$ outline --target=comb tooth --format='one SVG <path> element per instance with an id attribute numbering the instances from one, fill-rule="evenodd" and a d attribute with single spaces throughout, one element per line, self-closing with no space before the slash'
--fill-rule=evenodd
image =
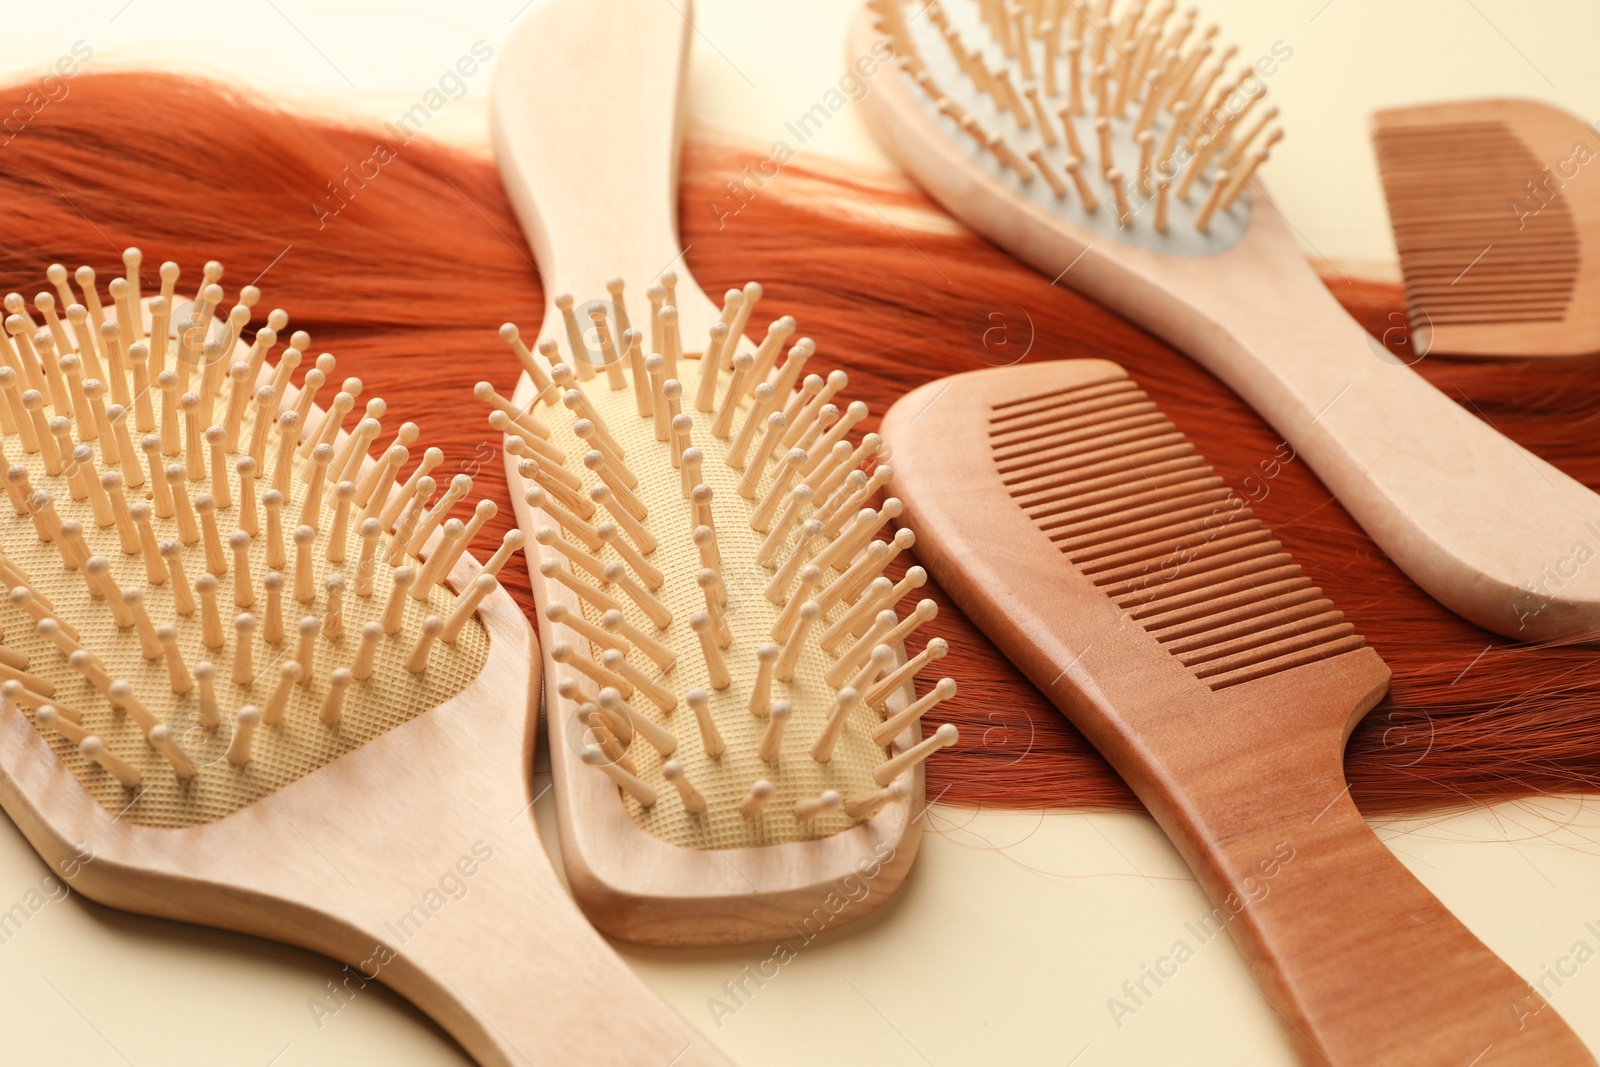
<path id="1" fill-rule="evenodd" d="M 1186 640 L 1199 634 L 1200 641 L 1211 640 L 1208 634 L 1243 620 L 1253 619 L 1267 611 L 1293 607 L 1320 597 L 1320 592 L 1307 578 L 1300 576 L 1258 581 L 1253 577 L 1235 583 L 1233 589 L 1212 591 L 1217 594 L 1190 607 L 1180 607 L 1157 614 L 1139 616 L 1145 628 L 1180 652 L 1192 647 Z"/>
<path id="2" fill-rule="evenodd" d="M 1002 464 L 1030 455 L 1036 450 L 1079 441 L 1098 431 L 1099 427 L 1089 421 L 1088 414 L 1102 414 L 1101 425 L 1110 433 L 1120 428 L 1157 424 L 1167 421 L 1149 402 L 1137 403 L 1110 398 L 1105 401 L 1082 405 L 1074 418 L 1063 420 L 1032 420 L 1032 425 L 1014 430 L 998 433 L 993 436 L 995 460 Z"/>
<path id="3" fill-rule="evenodd" d="M 1043 397 L 1029 397 L 996 404 L 989 419 L 992 438 L 999 443 L 1012 443 L 1013 435 L 1040 427 L 1130 406 L 1156 411 L 1154 405 L 1137 386 L 1126 378 L 1066 390 Z"/>
<path id="4" fill-rule="evenodd" d="M 1014 476 L 1008 487 L 1019 505 L 1025 509 L 1082 491 L 1085 485 L 1107 476 L 1128 480 L 1129 460 L 1136 457 L 1141 464 L 1154 464 L 1196 456 L 1196 450 L 1181 434 L 1173 433 L 1142 441 L 1126 450 L 1109 449 L 1054 463 L 1042 471 L 1029 470 L 1026 477 Z"/>
<path id="5" fill-rule="evenodd" d="M 1306 664 L 1329 658 L 1364 647 L 1366 641 L 1359 635 L 1351 634 L 1331 639 L 1324 638 L 1324 643 L 1290 652 L 1274 658 L 1263 660 L 1237 669 L 1233 671 L 1209 676 L 1207 681 L 1212 689 L 1219 690 Z"/>
<path id="6" fill-rule="evenodd" d="M 1140 502 L 1159 498 L 1168 490 L 1194 491 L 1224 485 L 1196 451 L 1150 463 L 1137 469 L 1127 467 L 1079 482 L 1072 493 L 1041 498 L 1024 507 L 1024 511 L 1043 526 L 1046 520 L 1068 523 L 1104 516 L 1114 512 L 1116 500 L 1138 496 Z M 1129 486 L 1137 486 L 1140 492 L 1130 495 Z"/>
<path id="7" fill-rule="evenodd" d="M 1271 605 L 1257 628 L 1238 633 L 1243 627 L 1228 627 L 1211 634 L 1212 642 L 1187 653 L 1177 654 L 1179 661 L 1193 668 L 1203 677 L 1210 673 L 1225 673 L 1230 668 L 1222 665 L 1252 662 L 1267 648 L 1301 640 L 1309 640 L 1320 631 L 1337 629 L 1340 637 L 1354 631 L 1344 623 L 1344 615 L 1323 599 L 1291 609 Z"/>
<path id="8" fill-rule="evenodd" d="M 1134 532 L 1143 529 L 1153 529 L 1167 522 L 1213 513 L 1227 506 L 1229 500 L 1234 499 L 1230 490 L 1215 477 L 1196 482 L 1188 481 L 1169 486 L 1158 486 L 1146 492 L 1127 496 L 1129 507 L 1120 511 L 1105 505 L 1073 512 L 1058 513 L 1039 523 L 1063 551 L 1074 552 L 1081 546 L 1099 543 L 1109 530 L 1116 529 Z"/>
<path id="9" fill-rule="evenodd" d="M 1172 552 L 1161 553 L 1111 569 L 1100 571 L 1093 576 L 1096 584 L 1113 591 L 1113 597 L 1142 587 L 1140 578 L 1149 579 L 1151 566 L 1165 558 L 1181 556 L 1172 566 L 1186 574 L 1205 575 L 1212 570 L 1238 563 L 1273 557 L 1281 552 L 1282 547 L 1267 529 L 1256 528 L 1237 532 L 1230 531 L 1195 547 L 1184 546 Z"/>
<path id="10" fill-rule="evenodd" d="M 1176 432 L 1164 416 L 1145 416 L 1110 420 L 1101 427 L 1085 428 L 1077 426 L 1032 443 L 1030 452 L 1015 452 L 1009 457 L 996 456 L 997 466 L 1004 476 L 1092 456 L 1107 449 L 1118 449 L 1124 443 L 1157 439 Z"/>
<path id="11" fill-rule="evenodd" d="M 1203 679 L 1231 674 L 1285 657 L 1317 650 L 1321 646 L 1354 635 L 1354 627 L 1343 621 L 1343 614 L 1335 610 L 1307 620 L 1304 626 L 1287 624 L 1261 635 L 1253 642 L 1240 642 L 1243 646 L 1227 654 L 1207 659 L 1193 657 L 1195 673 Z"/>
<path id="12" fill-rule="evenodd" d="M 1080 480 L 1062 476 L 1050 502 L 1035 501 L 1026 511 L 1072 563 L 1194 675 L 1214 689 L 1232 685 L 1359 646 L 1360 639 L 1242 502 L 1237 500 L 1197 453 L 1174 457 L 1170 423 L 1148 421 L 1141 412 L 1115 445 L 1116 460 L 1096 455 Z M 1052 421 L 1040 403 L 1051 403 L 1050 395 L 1023 398 L 991 413 L 991 441 L 1000 449 L 1020 411 L 1034 437 L 1070 441 L 1056 450 L 1093 449 L 1097 441 L 1080 429 L 1128 428 L 1127 404 L 1146 402 L 1137 389 L 1087 416 L 1074 415 L 1071 397 L 1054 396 L 1062 416 Z"/>
<path id="13" fill-rule="evenodd" d="M 1230 519 L 1212 528 L 1204 523 L 1186 522 L 1131 537 L 1120 538 L 1096 549 L 1068 554 L 1082 571 L 1097 581 L 1112 581 L 1135 565 L 1182 553 L 1188 558 L 1191 540 L 1202 540 L 1208 545 L 1218 545 L 1226 541 L 1237 543 L 1266 540 L 1270 537 L 1252 517 Z"/>
<path id="14" fill-rule="evenodd" d="M 1067 390 L 1044 400 L 1021 400 L 1001 409 L 999 405 L 989 417 L 989 433 L 993 440 L 1001 445 L 1029 439 L 1021 436 L 1041 427 L 1087 418 L 1103 412 L 1133 407 L 1154 411 L 1155 405 L 1125 378 Z"/>

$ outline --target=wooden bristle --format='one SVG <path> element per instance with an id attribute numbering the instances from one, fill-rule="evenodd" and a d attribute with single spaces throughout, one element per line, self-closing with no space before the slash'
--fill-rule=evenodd
<path id="1" fill-rule="evenodd" d="M 398 487 L 418 431 L 403 424 L 374 463 L 366 455 L 382 438 L 386 405 L 356 378 L 337 378 L 332 354 L 306 359 L 310 336 L 298 331 L 274 363 L 269 358 L 289 320 L 276 309 L 250 334 L 259 292 L 248 285 L 230 300 L 215 262 L 179 290 L 179 267 L 162 264 L 160 294 L 140 295 L 137 248 L 122 256 L 123 278 L 54 264 L 45 273 L 50 289 L 34 301 L 6 298 L 5 334 L 0 337 L 0 454 L 8 501 L 0 564 L 7 616 L 0 620 L 0 696 L 31 713 L 57 754 L 100 802 L 131 822 L 184 827 L 224 817 L 459 692 L 481 668 L 487 645 L 471 616 L 498 584 L 493 574 L 522 540 L 509 537 L 489 572 L 463 576 L 459 599 L 446 582 L 495 507 L 482 501 L 469 517 L 450 514 L 472 489 L 472 478 L 459 474 L 436 500 L 434 471 L 446 456 L 430 448 Z M 498 412 L 532 435 L 544 426 L 534 415 Z M 142 787 L 131 806 L 122 789 Z"/>
<path id="2" fill-rule="evenodd" d="M 646 288 L 651 323 L 635 331 L 591 303 L 592 337 L 626 339 L 605 378 L 582 382 L 577 371 L 557 362 L 544 372 L 562 393 L 566 413 L 551 411 L 546 442 L 568 458 L 558 461 L 532 447 L 510 411 L 496 410 L 533 514 L 529 529 L 556 693 L 551 713 L 570 716 L 596 755 L 582 757 L 612 777 L 631 816 L 667 841 L 702 848 L 804 840 L 840 832 L 902 793 L 845 808 L 843 796 L 878 797 L 875 769 L 909 744 L 904 733 L 876 740 L 890 692 L 862 700 L 900 665 L 900 644 L 931 616 L 931 600 L 900 615 L 899 599 L 927 579 L 922 573 L 900 584 L 880 574 L 915 538 L 889 525 L 902 512 L 899 500 L 876 501 L 892 472 L 881 458 L 883 438 L 862 431 L 868 405 L 841 395 L 849 380 L 843 372 L 809 373 L 818 347 L 787 316 L 777 318 L 758 341 L 740 333 L 761 288 L 731 289 L 703 352 L 680 321 L 671 280 Z M 904 688 L 936 654 L 917 657 L 893 689 L 893 711 L 913 702 Z M 851 628 L 860 613 L 876 627 Z"/>
<path id="3" fill-rule="evenodd" d="M 1177 213 L 1164 191 L 1172 185 L 1187 227 L 1205 237 L 1216 228 L 1218 217 L 1234 217 L 1234 205 L 1274 137 L 1258 139 L 1273 113 L 1247 128 L 1244 119 L 1267 93 L 1264 79 L 1248 64 L 1234 74 L 1238 48 L 1216 49 L 1211 30 L 1191 40 L 1191 24 L 1164 38 L 1153 20 L 1146 26 L 1143 4 L 1105 2 L 1093 8 L 1034 3 L 1013 7 L 988 0 L 958 0 L 933 6 L 930 18 L 907 16 L 909 0 L 874 3 L 879 30 L 892 40 L 901 73 L 916 85 L 918 97 L 946 134 L 1004 177 L 1025 187 L 1042 175 L 1053 208 L 1094 216 L 1102 201 L 1113 206 L 1116 225 L 1168 234 L 1169 215 Z"/>

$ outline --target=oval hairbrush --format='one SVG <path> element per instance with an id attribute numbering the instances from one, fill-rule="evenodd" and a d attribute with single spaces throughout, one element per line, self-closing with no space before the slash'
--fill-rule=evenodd
<path id="1" fill-rule="evenodd" d="M 875 0 L 858 13 L 849 43 L 855 55 L 891 39 L 903 73 L 877 79 L 863 106 L 876 135 L 892 156 L 951 213 L 1016 256 L 1157 334 L 1216 374 L 1279 431 L 1397 566 L 1445 607 L 1482 627 L 1516 640 L 1589 640 L 1600 630 L 1600 569 L 1566 575 L 1575 542 L 1588 540 L 1600 519 L 1600 497 L 1513 442 L 1394 359 L 1339 307 L 1301 255 L 1291 225 L 1266 199 L 1252 178 L 1274 140 L 1264 81 L 1286 58 L 1270 54 L 1230 72 L 1233 55 L 1171 4 L 1001 4 L 998 0 L 933 2 L 920 11 L 897 0 Z"/>
<path id="2" fill-rule="evenodd" d="M 0 341 L 0 430 L 9 506 L 0 507 L 0 629 L 0 803 L 44 859 L 92 899 L 129 910 L 255 934 L 315 950 L 346 963 L 345 991 L 380 980 L 428 1014 L 480 1063 L 569 1062 L 726 1062 L 640 983 L 573 908 L 544 852 L 530 813 L 539 673 L 527 622 L 494 577 L 515 541 L 481 566 L 464 550 L 494 508 L 484 501 L 463 521 L 470 481 L 436 485 L 442 452 L 417 448 L 414 424 L 383 433 L 384 401 L 362 396 L 359 378 L 332 383 L 333 357 L 324 353 L 291 384 L 310 337 L 298 332 L 276 360 L 269 359 L 288 318 L 274 310 L 248 344 L 242 337 L 260 293 L 246 286 L 225 322 L 211 315 L 223 300 L 220 265 L 209 264 L 191 299 L 179 300 L 176 264 L 160 267 L 161 294 L 142 300 L 137 250 L 128 252 L 125 275 L 101 290 L 91 269 L 48 271 L 55 295 L 7 298 L 9 340 Z M 608 1045 L 603 1047 L 578 1023 L 605 1012 Z M 387 442 L 379 463 L 365 454 L 381 435 Z"/>
<path id="3" fill-rule="evenodd" d="M 1372 833 L 1349 797 L 1341 760 L 1350 729 L 1386 692 L 1390 671 L 1243 503 L 1118 365 L 1102 361 L 1060 361 L 973 372 L 926 384 L 893 405 L 882 428 L 895 453 L 894 488 L 906 502 L 903 519 L 919 532 L 918 555 L 961 608 L 1096 745 L 1158 820 L 1217 906 L 1205 922 L 1230 931 L 1305 1063 L 1338 1065 L 1591 1064 L 1593 1060 L 1556 1012 L 1437 901 Z"/>
<path id="4" fill-rule="evenodd" d="M 512 399 L 479 385 L 506 440 L 508 473 L 529 549 L 545 659 L 551 752 L 565 865 L 574 894 L 595 923 L 618 938 L 661 944 L 752 941 L 847 921 L 883 903 L 904 878 L 919 843 L 923 757 L 955 739 L 952 725 L 923 740 L 918 718 L 955 691 L 950 681 L 915 699 L 912 675 L 943 653 L 937 641 L 907 663 L 902 644 L 937 608 L 916 597 L 920 568 L 894 580 L 883 571 L 911 544 L 909 531 L 883 541 L 900 502 L 870 503 L 890 471 L 865 472 L 881 441 L 856 429 L 867 406 L 848 402 L 844 372 L 816 373 L 815 347 L 786 316 L 749 341 L 743 331 L 762 289 L 753 283 L 713 304 L 682 268 L 675 213 L 680 87 L 690 18 L 687 7 L 646 0 L 535 0 L 501 54 L 490 99 L 499 167 L 552 299 L 531 351 L 510 324 L 501 332 L 525 367 Z"/>

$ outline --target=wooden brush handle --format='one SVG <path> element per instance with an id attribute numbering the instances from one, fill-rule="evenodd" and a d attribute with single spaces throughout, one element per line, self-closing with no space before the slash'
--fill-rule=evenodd
<path id="1" fill-rule="evenodd" d="M 1447 608 L 1493 632 L 1524 642 L 1568 637 L 1600 629 L 1600 576 L 1554 572 L 1571 567 L 1574 542 L 1592 540 L 1592 527 L 1600 529 L 1600 497 L 1504 436 L 1476 414 L 1393 357 L 1344 311 L 1311 270 L 1275 207 L 1258 202 L 1244 243 L 1212 260 L 1138 254 L 1143 279 L 1119 278 L 1089 289 L 1195 358 L 1222 379 L 1291 442 L 1340 502 L 1409 577 Z"/>
<path id="2" fill-rule="evenodd" d="M 491 123 L 496 156 L 509 197 L 536 256 L 547 294 L 570 292 L 580 301 L 604 296 L 608 278 L 625 278 L 636 322 L 644 309 L 642 288 L 673 266 L 684 276 L 679 286 L 680 315 L 685 301 L 684 282 L 695 288 L 682 269 L 676 219 L 677 165 L 680 136 L 680 92 L 693 9 L 688 0 L 534 0 L 500 51 L 491 103 Z"/>
<path id="3" fill-rule="evenodd" d="M 1132 771 L 1131 779 L 1217 904 L 1207 921 L 1188 923 L 1180 938 L 1193 950 L 1226 928 L 1241 947 L 1265 996 L 1285 1019 L 1304 1062 L 1349 1067 L 1384 1064 L 1427 1065 L 1431 1067 L 1592 1065 L 1595 1061 L 1557 1013 L 1434 897 L 1373 833 L 1351 800 L 1342 771 L 1338 713 L 1353 704 L 1340 676 L 1293 678 L 1265 701 L 1260 694 L 1234 700 L 1228 722 L 1195 736 L 1192 724 L 1147 739 L 1151 749 L 1166 751 L 1154 770 Z"/>
<path id="4" fill-rule="evenodd" d="M 444 797 L 425 764 L 412 773 L 386 768 L 387 781 L 370 783 L 353 802 L 348 792 L 339 811 L 286 799 L 279 812 L 316 850 L 299 849 L 304 898 L 315 902 L 316 946 L 391 987 L 427 1013 L 485 1067 L 520 1067 L 537 1063 L 583 1063 L 657 1067 L 668 1064 L 726 1067 L 730 1061 L 641 982 L 583 917 L 561 884 L 543 847 L 525 789 L 514 787 L 527 776 L 501 780 L 508 788 L 459 789 Z M 443 759 L 454 773 L 484 755 L 463 733 L 445 731 L 429 743 L 458 750 Z"/>
<path id="5" fill-rule="evenodd" d="M 333 1015 L 371 980 L 385 983 L 429 1015 L 484 1067 L 526 1067 L 527 1063 L 726 1067 L 728 1060 L 639 980 L 579 913 L 544 851 L 532 812 L 539 673 L 530 628 L 510 596 L 497 592 L 479 610 L 490 633 L 490 657 L 481 674 L 457 696 L 224 819 L 183 830 L 134 825 L 91 799 L 22 713 L 0 705 L 0 803 L 52 867 L 75 871 L 74 888 L 97 900 L 132 911 L 239 931 L 315 950 L 349 966 L 317 1000 Z M 458 587 L 477 567 L 467 557 L 457 564 Z"/>

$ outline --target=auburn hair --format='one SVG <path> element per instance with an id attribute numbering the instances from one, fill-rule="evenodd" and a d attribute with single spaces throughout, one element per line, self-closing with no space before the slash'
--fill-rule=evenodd
<path id="1" fill-rule="evenodd" d="M 907 389 L 938 376 L 1017 359 L 1105 358 L 1120 362 L 1228 480 L 1394 670 L 1390 694 L 1354 730 L 1345 759 L 1354 798 L 1368 812 L 1400 812 L 1595 787 L 1600 763 L 1600 658 L 1585 648 L 1517 645 L 1444 611 L 1392 565 L 1288 446 L 1226 387 L 1178 352 L 951 223 L 903 180 L 788 160 L 774 173 L 762 154 L 690 139 L 683 152 L 679 213 L 688 268 L 712 294 L 757 278 L 766 289 L 751 327 L 791 313 L 817 344 L 822 364 L 848 370 L 852 392 L 880 413 Z M 80 73 L 35 110 L 26 84 L 0 91 L 0 115 L 24 107 L 27 123 L 0 131 L 0 286 L 29 295 L 43 288 L 45 264 L 92 265 L 104 280 L 120 270 L 120 249 L 140 246 L 148 272 L 168 258 L 185 267 L 180 292 L 207 259 L 222 261 L 229 293 L 254 282 L 274 306 L 388 403 L 389 421 L 412 420 L 502 508 L 495 540 L 512 520 L 498 445 L 471 388 L 482 377 L 508 388 L 519 368 L 495 332 L 507 320 L 533 336 L 545 307 L 538 274 L 491 160 L 416 137 L 405 142 L 362 124 L 287 113 L 231 87 L 157 72 Z M 962 741 L 928 764 L 929 796 L 960 804 L 1137 808 L 1137 801 L 1087 742 L 934 587 L 941 614 L 925 631 L 948 638 L 960 694 L 940 711 L 962 728 Z M 1454 362 L 1425 357 L 1414 369 L 1500 430 L 1589 486 L 1600 484 L 1600 376 L 1591 360 Z M 1370 332 L 1408 359 L 1399 288 L 1339 279 L 1330 288 Z M 502 576 L 526 611 L 533 608 L 520 558 Z"/>

